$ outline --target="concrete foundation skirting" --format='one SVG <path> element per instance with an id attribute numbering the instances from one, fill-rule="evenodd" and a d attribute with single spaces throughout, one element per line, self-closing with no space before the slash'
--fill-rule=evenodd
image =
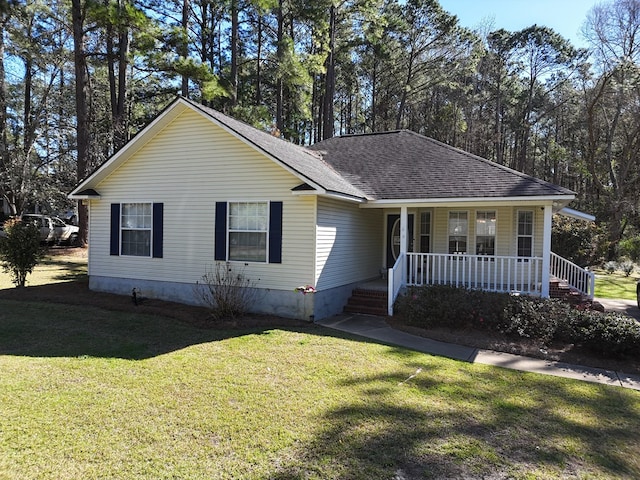
<path id="1" fill-rule="evenodd" d="M 250 295 L 253 299 L 251 312 L 260 314 L 275 315 L 287 318 L 294 318 L 312 321 L 317 320 L 341 313 L 356 283 L 319 292 L 305 295 L 293 290 L 257 289 Z M 90 290 L 126 295 L 130 295 L 135 287 L 138 296 L 195 305 L 205 306 L 201 294 L 195 289 L 204 287 L 193 284 L 147 280 L 93 276 L 89 277 L 89 286 Z"/>

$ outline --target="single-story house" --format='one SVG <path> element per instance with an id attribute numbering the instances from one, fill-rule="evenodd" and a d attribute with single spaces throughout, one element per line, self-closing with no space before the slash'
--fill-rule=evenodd
<path id="1" fill-rule="evenodd" d="M 188 99 L 178 97 L 132 140 L 85 179 L 68 196 L 87 203 L 89 210 L 89 280 L 91 290 L 128 294 L 135 288 L 147 297 L 190 303 L 201 302 L 195 284 L 220 261 L 241 270 L 261 295 L 253 307 L 254 312 L 319 319 L 341 312 L 355 288 L 376 280 L 388 288 L 388 314 L 399 291 L 405 286 L 446 283 L 473 288 L 548 296 L 550 277 L 561 276 L 592 296 L 592 276 L 550 252 L 552 214 L 561 211 L 580 218 L 586 215 L 565 208 L 576 196 L 570 190 L 521 173 L 407 130 L 336 137 L 306 148 L 292 144 Z M 305 284 L 315 286 L 315 294 L 303 295 L 294 289 Z"/>

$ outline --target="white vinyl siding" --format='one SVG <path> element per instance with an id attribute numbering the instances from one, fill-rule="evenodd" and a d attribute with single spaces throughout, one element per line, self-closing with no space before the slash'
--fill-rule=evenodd
<path id="1" fill-rule="evenodd" d="M 246 276 L 262 288 L 292 290 L 295 286 L 312 281 L 314 272 L 314 254 L 315 198 L 311 196 L 293 196 L 290 190 L 299 185 L 300 180 L 266 157 L 192 110 L 186 110 L 96 188 L 101 193 L 101 200 L 91 200 L 91 220 L 89 244 L 91 259 L 91 274 L 97 276 L 190 283 L 200 280 L 207 268 L 214 264 L 215 202 L 250 202 L 283 201 L 282 264 L 251 263 L 244 269 Z M 163 259 L 109 256 L 110 204 L 115 202 L 164 202 Z"/>
<path id="2" fill-rule="evenodd" d="M 354 203 L 318 197 L 317 239 L 316 282 L 319 289 L 326 289 L 377 277 L 382 266 L 383 238 L 383 210 L 361 209 Z"/>

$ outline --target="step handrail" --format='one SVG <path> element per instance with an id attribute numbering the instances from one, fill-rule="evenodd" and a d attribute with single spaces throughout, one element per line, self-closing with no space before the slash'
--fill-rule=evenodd
<path id="1" fill-rule="evenodd" d="M 387 311 L 389 317 L 393 316 L 393 305 L 403 285 L 403 269 L 405 254 L 401 253 L 392 267 L 388 269 L 388 306 Z"/>
<path id="2" fill-rule="evenodd" d="M 550 261 L 550 272 L 551 276 L 555 277 L 564 282 L 572 288 L 578 291 L 592 300 L 595 294 L 595 274 L 587 269 L 581 267 L 558 255 L 550 251 L 551 256 Z"/>

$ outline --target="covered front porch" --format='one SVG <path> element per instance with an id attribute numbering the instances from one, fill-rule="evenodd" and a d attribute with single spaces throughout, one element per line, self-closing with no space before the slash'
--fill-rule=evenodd
<path id="1" fill-rule="evenodd" d="M 384 270 L 388 315 L 393 315 L 393 305 L 400 292 L 407 286 L 450 285 L 473 289 L 550 297 L 550 282 L 559 281 L 580 294 L 592 298 L 594 293 L 594 274 L 551 252 L 551 230 L 554 205 L 550 202 L 542 206 L 468 205 L 448 205 L 429 208 L 415 208 L 403 205 L 386 213 L 386 266 Z M 556 206 L 555 212 L 562 210 Z"/>

